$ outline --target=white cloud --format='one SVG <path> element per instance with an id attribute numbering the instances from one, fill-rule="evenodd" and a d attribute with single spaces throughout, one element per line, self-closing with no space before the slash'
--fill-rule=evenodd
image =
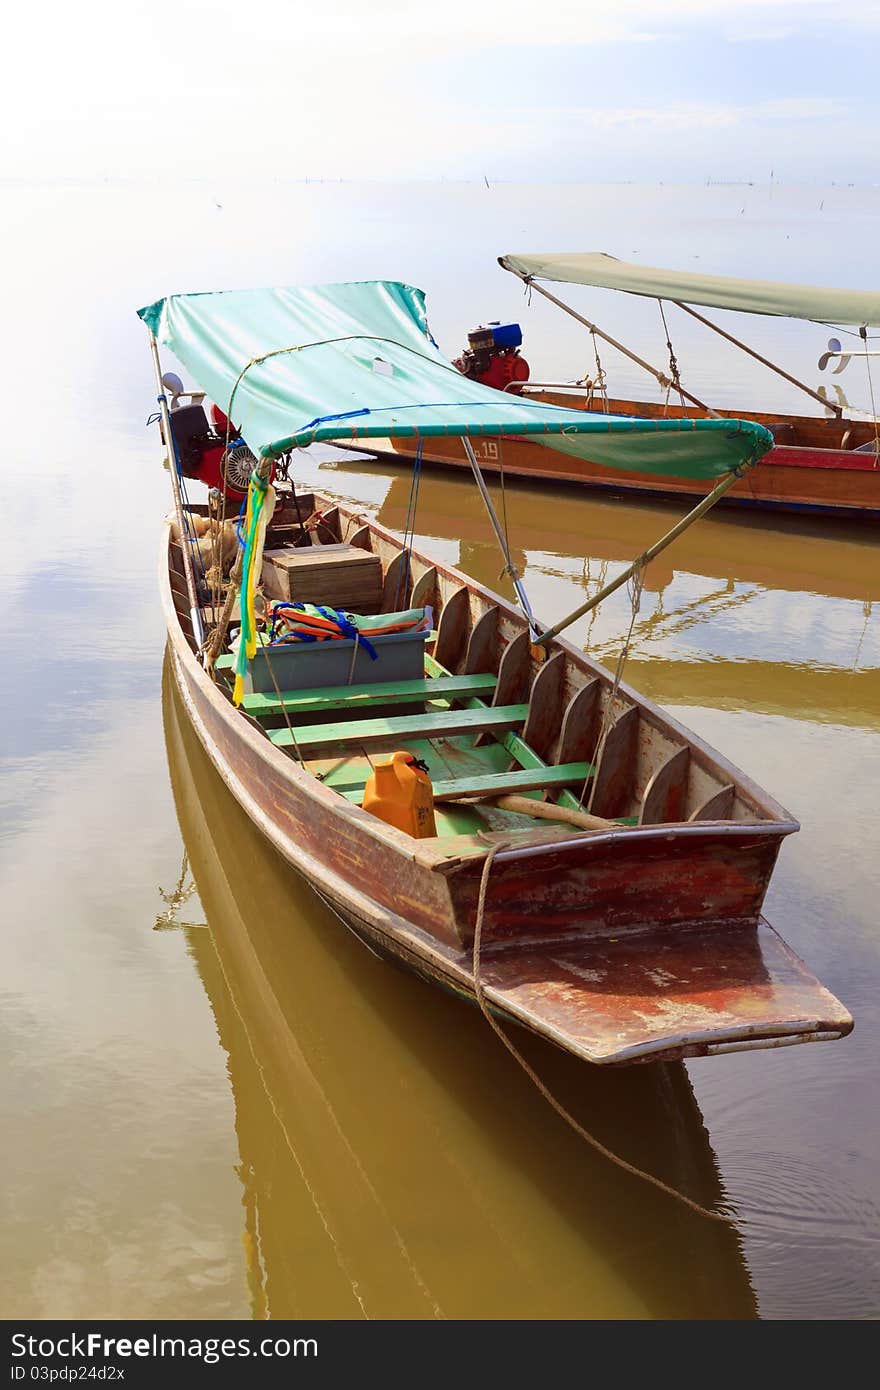
<path id="1" fill-rule="evenodd" d="M 812 97 L 777 99 L 747 104 L 694 102 L 664 105 L 660 107 L 594 108 L 568 108 L 563 112 L 554 112 L 556 118 L 576 119 L 601 131 L 628 129 L 647 129 L 664 133 L 676 133 L 713 128 L 718 129 L 769 122 L 795 122 L 827 119 L 846 114 L 844 104 L 832 98 Z"/>

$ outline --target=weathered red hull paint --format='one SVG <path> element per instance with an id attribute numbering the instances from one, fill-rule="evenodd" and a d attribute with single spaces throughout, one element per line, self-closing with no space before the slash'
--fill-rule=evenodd
<path id="1" fill-rule="evenodd" d="M 875 466 L 872 455 L 857 455 L 843 450 L 815 449 L 787 445 L 775 447 L 723 497 L 720 505 L 748 505 L 795 511 L 812 510 L 872 520 L 880 516 L 880 467 Z M 704 496 L 713 484 L 615 469 L 577 459 L 523 439 L 474 442 L 478 459 L 485 472 L 499 471 L 502 463 L 506 474 L 539 481 L 585 484 L 623 492 L 694 498 Z M 463 468 L 470 467 L 459 440 L 431 440 L 425 444 L 424 462 Z M 414 453 L 414 445 L 408 440 L 394 440 L 394 451 L 405 456 Z"/>
<path id="2" fill-rule="evenodd" d="M 539 855 L 494 863 L 485 907 L 483 931 L 486 940 L 538 939 L 549 930 L 581 937 L 653 926 L 664 927 L 682 923 L 738 920 L 756 922 L 785 831 L 769 826 L 766 833 L 756 835 L 754 826 L 743 826 L 741 830 L 693 826 L 677 833 L 628 831 L 617 837 L 596 837 L 574 841 L 561 853 L 550 847 Z M 450 879 L 454 911 L 464 941 L 470 945 L 482 865 L 459 869 Z"/>
<path id="3" fill-rule="evenodd" d="M 595 1061 L 667 1046 L 677 1030 L 683 1042 L 673 1055 L 697 1056 L 734 1041 L 784 1038 L 800 1020 L 811 1020 L 814 1035 L 840 1030 L 840 1004 L 817 981 L 765 920 L 753 924 L 733 922 L 662 932 L 626 933 L 539 952 L 502 952 L 487 962 L 486 980 L 512 1010 L 540 1018 L 562 1036 L 568 1036 Z"/>

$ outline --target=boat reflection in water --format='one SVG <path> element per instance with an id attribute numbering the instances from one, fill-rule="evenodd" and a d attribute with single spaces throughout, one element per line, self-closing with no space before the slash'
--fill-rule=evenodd
<path id="1" fill-rule="evenodd" d="M 166 662 L 162 689 L 166 742 L 180 829 L 210 930 L 187 931 L 189 947 L 211 1002 L 233 1089 L 243 1194 L 245 1259 L 255 1318 L 751 1318 L 756 1304 L 735 1228 L 704 1220 L 598 1156 L 564 1126 L 490 1032 L 480 1013 L 374 958 L 268 845 L 222 783 L 187 721 Z M 590 1067 L 519 1031 L 516 1039 L 552 1090 L 605 1144 L 709 1206 L 723 1209 L 723 1192 L 713 1152 L 683 1065 L 659 1063 L 610 1072 Z"/>
<path id="2" fill-rule="evenodd" d="M 657 704 L 736 709 L 871 729 L 880 728 L 880 686 L 875 605 L 880 596 L 876 543 L 863 527 L 784 518 L 756 520 L 728 514 L 707 516 L 648 566 L 624 679 Z M 597 591 L 668 523 L 670 511 L 650 502 L 634 504 L 578 496 L 572 489 L 530 487 L 507 481 L 506 506 L 514 560 L 525 574 L 538 613 L 554 613 Z M 459 543 L 450 560 L 480 582 L 498 585 L 497 553 L 483 518 L 469 502 L 467 480 L 431 476 L 423 486 L 417 529 L 435 540 Z M 623 594 L 602 605 L 610 623 L 593 614 L 572 629 L 571 640 L 614 670 L 629 617 L 628 599 Z M 405 529 L 410 476 L 395 471 L 376 519 L 393 531 Z M 358 469 L 387 470 L 387 465 L 359 462 Z"/>

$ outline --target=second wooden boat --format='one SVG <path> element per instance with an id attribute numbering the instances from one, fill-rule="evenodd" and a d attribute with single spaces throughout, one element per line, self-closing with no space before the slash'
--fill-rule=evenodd
<path id="1" fill-rule="evenodd" d="M 876 420 L 846 417 L 844 407 L 809 387 L 694 310 L 692 305 L 853 325 L 865 335 L 868 325 L 880 326 L 880 294 L 753 281 L 636 266 L 603 254 L 501 256 L 499 263 L 583 325 L 604 346 L 610 344 L 652 375 L 665 395 L 664 401 L 609 396 L 599 355 L 595 374 L 579 384 L 528 384 L 527 378 L 514 376 L 507 387 L 536 402 L 641 419 L 735 419 L 744 415 L 768 428 L 774 445 L 725 498 L 722 504 L 876 522 L 880 517 L 880 436 Z M 657 369 L 545 288 L 548 282 L 609 288 L 675 305 L 811 397 L 824 414 L 725 410 L 697 399 L 681 382 L 674 354 L 670 348 L 670 364 Z M 662 497 L 698 497 L 708 490 L 698 479 L 658 475 L 649 470 L 622 472 L 596 458 L 556 456 L 527 439 L 483 440 L 475 446 L 483 468 L 533 480 L 582 484 L 592 488 Z M 477 354 L 467 352 L 459 362 L 478 379 L 500 385 L 507 374 L 496 369 L 496 360 L 510 360 L 510 349 L 482 345 Z M 430 463 L 467 468 L 468 460 L 461 445 L 453 439 L 432 442 L 425 455 Z M 408 440 L 394 440 L 385 451 L 412 456 L 414 446 Z M 869 360 L 872 354 L 854 351 L 853 355 Z"/>

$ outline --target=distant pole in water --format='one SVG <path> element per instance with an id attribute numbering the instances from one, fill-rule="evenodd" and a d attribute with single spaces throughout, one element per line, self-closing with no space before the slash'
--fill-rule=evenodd
<path id="1" fill-rule="evenodd" d="M 484 173 L 484 178 L 485 186 L 490 189 L 490 185 L 487 177 Z"/>

